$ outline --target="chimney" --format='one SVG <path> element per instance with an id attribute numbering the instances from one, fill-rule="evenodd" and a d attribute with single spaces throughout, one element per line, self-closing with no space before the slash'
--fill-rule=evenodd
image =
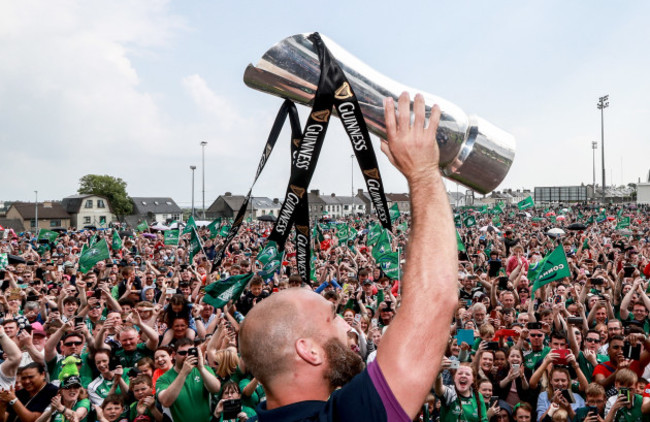
<path id="1" fill-rule="evenodd" d="M 279 199 L 278 198 L 274 198 L 273 201 L 274 204 L 278 204 L 279 203 Z"/>
<path id="2" fill-rule="evenodd" d="M 335 197 L 335 193 L 331 193 L 331 197 Z"/>
<path id="3" fill-rule="evenodd" d="M 232 193 L 230 192 L 226 192 L 224 196 L 228 196 L 228 197 L 232 196 Z"/>
<path id="4" fill-rule="evenodd" d="M 309 193 L 311 193 L 317 196 L 320 196 L 320 193 L 318 189 L 313 189 L 309 191 L 311 192 Z"/>
<path id="5" fill-rule="evenodd" d="M 359 195 L 363 194 L 363 189 L 358 189 L 358 193 Z"/>
<path id="6" fill-rule="evenodd" d="M 43 207 L 46 208 L 52 208 L 52 202 L 50 201 L 44 201 L 43 203 Z"/>

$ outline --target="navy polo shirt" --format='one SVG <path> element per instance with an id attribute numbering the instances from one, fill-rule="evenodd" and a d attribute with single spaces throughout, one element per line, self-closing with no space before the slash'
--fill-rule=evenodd
<path id="1" fill-rule="evenodd" d="M 391 421 L 411 421 L 391 391 L 382 373 L 377 361 L 372 361 L 363 372 L 352 379 L 348 384 L 332 393 L 328 401 L 306 401 L 296 403 L 270 410 L 266 410 L 266 401 L 257 406 L 257 418 L 253 417 L 249 421 L 272 422 L 287 422 L 314 421 L 320 422 L 339 421 L 343 422 L 374 421 L 378 422 Z"/>

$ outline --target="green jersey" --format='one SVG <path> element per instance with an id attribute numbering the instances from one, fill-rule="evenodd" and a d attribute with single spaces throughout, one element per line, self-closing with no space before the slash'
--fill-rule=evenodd
<path id="1" fill-rule="evenodd" d="M 78 422 L 86 422 L 88 414 L 90 413 L 90 409 L 91 405 L 89 399 L 83 399 L 77 401 L 71 409 L 76 412 L 80 408 L 85 408 L 87 411 L 86 416 Z M 51 422 L 69 422 L 61 413 L 56 412 L 50 419 Z"/>
<path id="2" fill-rule="evenodd" d="M 445 393 L 441 398 L 440 422 L 456 422 L 460 421 L 467 422 L 488 422 L 487 415 L 487 411 L 483 397 L 480 393 L 473 394 L 468 397 L 458 396 L 454 387 L 445 387 Z M 480 409 L 480 418 L 479 416 Z"/>
<path id="3" fill-rule="evenodd" d="M 581 370 L 585 376 L 588 383 L 592 383 L 592 377 L 595 366 L 587 359 L 582 351 L 580 351 L 577 360 Z M 598 364 L 609 361 L 609 356 L 607 355 L 596 354 L 596 359 Z"/>
<path id="4" fill-rule="evenodd" d="M 120 365 L 124 368 L 125 372 L 130 368 L 135 367 L 137 361 L 144 357 L 148 357 L 153 358 L 154 352 L 149 349 L 144 343 L 139 343 L 134 351 L 130 352 L 125 351 L 123 348 L 116 351 L 115 356 L 120 360 Z"/>
<path id="5" fill-rule="evenodd" d="M 177 421 L 206 421 L 211 419 L 210 402 L 210 393 L 205 387 L 203 378 L 197 368 L 193 368 L 186 378 L 182 388 L 178 396 L 169 409 L 171 413 L 172 420 Z M 156 383 L 156 396 L 169 387 L 179 374 L 174 366 L 165 373 L 159 377 Z M 214 375 L 213 370 L 206 366 L 206 370 Z"/>
<path id="6" fill-rule="evenodd" d="M 641 408 L 643 399 L 641 395 L 636 395 L 635 393 L 634 397 L 633 404 L 631 408 L 623 407 L 618 409 L 614 418 L 613 419 L 614 422 L 638 422 L 648 420 L 642 414 Z M 609 414 L 609 409 L 606 407 L 606 414 Z M 610 406 L 610 402 L 612 398 L 608 402 L 608 406 Z"/>
<path id="7" fill-rule="evenodd" d="M 542 350 L 538 351 L 532 351 L 527 354 L 525 354 L 523 359 L 524 361 L 524 366 L 530 370 L 534 371 L 537 364 L 543 360 L 550 351 L 550 347 L 544 346 Z"/>

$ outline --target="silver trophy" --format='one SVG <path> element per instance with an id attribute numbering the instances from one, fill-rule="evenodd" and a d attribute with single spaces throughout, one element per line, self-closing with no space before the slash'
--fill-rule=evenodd
<path id="1" fill-rule="evenodd" d="M 382 138 L 386 138 L 383 104 L 383 99 L 390 96 L 396 100 L 403 91 L 409 92 L 412 99 L 417 92 L 421 92 L 427 105 L 426 112 L 428 118 L 431 106 L 436 103 L 440 106 L 442 113 L 437 135 L 440 152 L 440 166 L 445 176 L 482 194 L 488 193 L 497 187 L 505 177 L 511 166 L 515 155 L 515 141 L 513 136 L 476 115 L 468 115 L 456 105 L 437 96 L 407 87 L 381 74 L 364 63 L 331 40 L 321 34 L 322 39 L 345 74 L 357 97 L 369 131 Z M 299 34 L 284 39 L 268 50 L 256 66 L 249 64 L 244 74 L 244 81 L 249 87 L 306 105 L 311 106 L 316 92 L 320 74 L 318 53 L 306 34 Z"/>

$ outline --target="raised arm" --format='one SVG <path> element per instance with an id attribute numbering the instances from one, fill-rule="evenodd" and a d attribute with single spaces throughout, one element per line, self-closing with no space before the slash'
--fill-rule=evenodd
<path id="1" fill-rule="evenodd" d="M 393 99 L 389 98 L 385 101 L 385 115 L 389 142 L 382 142 L 381 148 L 388 158 L 405 176 L 409 185 L 411 204 L 412 226 L 402 284 L 402 305 L 382 340 L 382 346 L 378 349 L 377 360 L 389 386 L 402 407 L 411 419 L 416 416 L 430 389 L 439 370 L 449 334 L 456 301 L 448 299 L 457 297 L 457 248 L 452 214 L 438 164 L 439 156 L 436 134 L 440 113 L 438 105 L 432 108 L 428 127 L 425 128 L 424 98 L 417 94 L 414 103 L 415 121 L 410 125 L 409 96 L 404 92 L 398 101 L 399 117 L 397 123 Z"/>

